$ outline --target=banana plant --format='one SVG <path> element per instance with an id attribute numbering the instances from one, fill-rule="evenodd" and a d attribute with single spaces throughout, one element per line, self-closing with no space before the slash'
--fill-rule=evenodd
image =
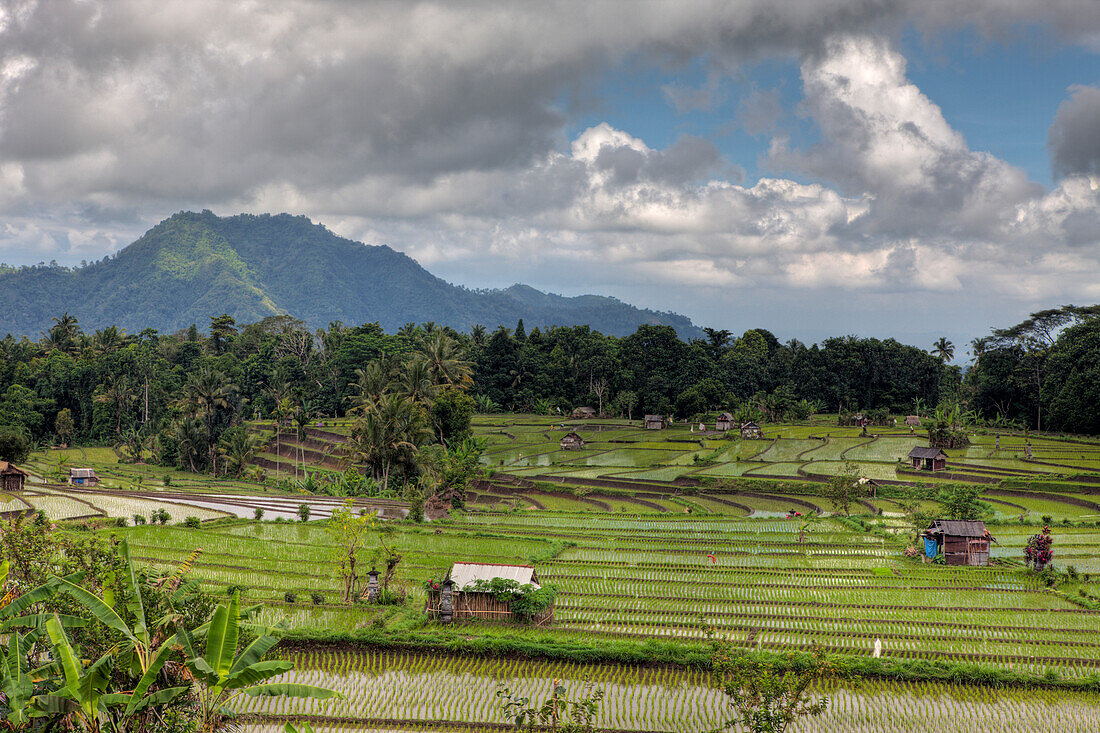
<path id="1" fill-rule="evenodd" d="M 0 690 L 3 694 L 6 713 L 4 717 L 5 727 L 11 730 L 20 730 L 30 723 L 36 710 L 33 706 L 33 682 L 26 669 L 26 658 L 28 650 L 34 642 L 14 631 L 10 636 L 7 651 L 0 647 Z"/>
<path id="2" fill-rule="evenodd" d="M 68 595 L 86 608 L 97 621 L 124 636 L 123 646 L 119 651 L 118 658 L 134 677 L 140 677 L 147 673 L 162 650 L 170 645 L 171 639 L 166 640 L 159 645 L 154 644 L 155 640 L 148 624 L 139 584 L 126 540 L 121 540 L 117 549 L 124 562 L 123 579 L 128 598 L 126 609 L 134 619 L 132 627 L 116 610 L 114 594 L 108 587 L 104 587 L 102 598 L 66 578 L 50 578 L 57 590 Z"/>
<path id="3" fill-rule="evenodd" d="M 278 660 L 262 661 L 265 654 L 278 643 L 278 638 L 270 633 L 259 637 L 238 655 L 237 650 L 241 617 L 239 592 L 235 592 L 229 606 L 220 604 L 206 628 L 206 653 L 200 654 L 189 631 L 178 624 L 176 638 L 182 647 L 187 658 L 186 664 L 199 686 L 198 691 L 203 731 L 215 731 L 223 719 L 232 716 L 231 703 L 240 696 L 283 696 L 303 698 L 326 699 L 338 697 L 339 693 L 325 688 L 295 683 L 267 683 L 266 681 L 293 668 L 293 662 Z"/>
<path id="4" fill-rule="evenodd" d="M 72 646 L 59 620 L 55 617 L 46 621 L 46 629 L 53 644 L 55 660 L 61 671 L 62 687 L 55 693 L 40 695 L 35 698 L 36 705 L 43 713 L 55 715 L 68 715 L 88 733 L 100 733 L 103 723 L 111 720 L 105 698 L 113 669 L 113 658 L 109 651 L 84 670 L 80 657 Z"/>

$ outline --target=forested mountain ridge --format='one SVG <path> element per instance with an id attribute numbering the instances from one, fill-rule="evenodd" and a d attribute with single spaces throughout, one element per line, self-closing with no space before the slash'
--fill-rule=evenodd
<path id="1" fill-rule="evenodd" d="M 241 215 L 223 218 L 206 211 L 179 213 L 162 222 L 114 256 L 80 269 L 44 266 L 0 271 L 0 334 L 39 336 L 61 312 L 69 312 L 90 330 L 114 325 L 133 333 L 147 327 L 170 333 L 194 323 L 205 324 L 211 314 L 227 313 L 240 322 L 256 321 L 271 315 L 290 314 L 317 328 L 336 321 L 355 324 L 376 321 L 390 331 L 408 322 L 432 321 L 466 332 L 477 323 L 492 328 L 524 319 L 529 326 L 588 325 L 610 335 L 628 335 L 644 324 L 672 325 L 683 339 L 702 335 L 685 316 L 635 308 L 614 298 L 593 295 L 566 298 L 519 285 L 504 290 L 474 291 L 454 286 L 431 274 L 413 259 L 386 246 L 371 246 L 343 238 L 299 215 Z"/>

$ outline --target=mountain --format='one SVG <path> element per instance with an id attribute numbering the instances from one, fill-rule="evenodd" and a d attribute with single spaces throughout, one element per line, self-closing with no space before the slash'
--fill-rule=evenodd
<path id="1" fill-rule="evenodd" d="M 204 327 L 212 315 L 227 313 L 240 323 L 253 322 L 274 314 L 290 314 L 317 328 L 338 320 L 350 325 L 378 321 L 390 332 L 409 322 L 433 321 L 465 332 L 478 322 L 491 330 L 500 324 L 512 327 L 523 317 L 526 327 L 587 324 L 603 333 L 626 336 L 643 324 L 671 324 L 683 339 L 702 335 L 685 316 L 640 309 L 606 296 L 561 297 L 518 284 L 504 290 L 474 291 L 450 284 L 429 273 L 411 258 L 386 246 L 371 246 L 343 238 L 304 217 L 286 215 L 243 215 L 221 218 L 207 211 L 179 213 L 165 220 L 111 258 L 77 269 L 49 266 L 0 269 L 0 333 L 37 337 L 64 311 L 76 316 L 85 331 L 115 325 L 133 334 L 148 326 L 167 333 L 195 324 Z"/>

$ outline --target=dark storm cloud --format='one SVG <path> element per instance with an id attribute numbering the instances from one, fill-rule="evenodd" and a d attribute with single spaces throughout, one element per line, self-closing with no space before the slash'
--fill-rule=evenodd
<path id="1" fill-rule="evenodd" d="M 1060 105 L 1048 134 L 1048 146 L 1051 156 L 1052 169 L 1057 177 L 1075 174 L 1085 174 L 1100 175 L 1100 88 L 1089 86 L 1073 86 L 1071 97 Z"/>

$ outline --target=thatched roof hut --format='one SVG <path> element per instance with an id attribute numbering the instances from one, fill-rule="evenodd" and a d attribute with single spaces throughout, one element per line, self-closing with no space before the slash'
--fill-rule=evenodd
<path id="1" fill-rule="evenodd" d="M 735 423 L 733 415 L 728 412 L 723 412 L 716 418 L 715 429 L 718 431 L 726 431 L 730 430 L 734 427 Z"/>
<path id="2" fill-rule="evenodd" d="M 8 492 L 21 491 L 23 490 L 27 474 L 13 464 L 6 461 L 0 461 L 0 491 Z"/>
<path id="3" fill-rule="evenodd" d="M 69 484 L 79 486 L 93 486 L 98 484 L 100 480 L 96 477 L 94 468 L 69 468 Z"/>
<path id="4" fill-rule="evenodd" d="M 563 450 L 581 450 L 584 446 L 584 441 L 578 433 L 574 432 L 570 432 L 561 438 L 560 447 Z"/>
<path id="5" fill-rule="evenodd" d="M 757 423 L 752 421 L 741 424 L 740 428 L 741 436 L 746 439 L 760 439 L 764 437 L 763 431 Z"/>
<path id="6" fill-rule="evenodd" d="M 645 421 L 644 425 L 646 429 L 663 429 L 665 426 L 665 417 L 662 415 L 645 415 Z"/>
<path id="7" fill-rule="evenodd" d="M 593 408 L 584 406 L 574 408 L 571 414 L 571 418 L 576 419 L 586 419 L 595 418 L 597 415 L 597 411 Z"/>
<path id="8" fill-rule="evenodd" d="M 908 454 L 914 470 L 941 471 L 946 469 L 947 454 L 941 448 L 927 447 L 914 447 Z"/>
<path id="9" fill-rule="evenodd" d="M 926 555 L 933 558 L 942 551 L 946 565 L 967 565 L 982 566 L 989 565 L 990 542 L 996 542 L 982 521 L 935 520 L 924 533 Z"/>

